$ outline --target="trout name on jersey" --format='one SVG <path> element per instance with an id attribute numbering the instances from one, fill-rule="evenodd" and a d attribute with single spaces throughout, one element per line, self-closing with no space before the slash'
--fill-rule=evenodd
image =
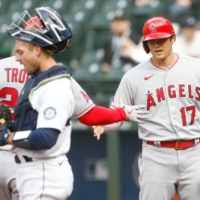
<path id="1" fill-rule="evenodd" d="M 17 82 L 22 83 L 26 82 L 29 77 L 24 69 L 12 68 L 5 68 L 6 77 L 6 81 L 9 82 Z"/>
<path id="2" fill-rule="evenodd" d="M 200 101 L 200 87 L 197 86 L 197 87 L 190 85 L 182 84 L 178 84 L 176 85 L 169 85 L 165 88 L 163 87 L 155 89 L 155 91 L 154 92 L 148 91 L 147 96 L 147 110 L 151 110 L 149 109 L 153 106 L 155 106 L 160 102 L 166 100 L 166 92 L 169 99 L 170 98 L 177 98 L 184 97 L 197 100 L 198 101 Z"/>

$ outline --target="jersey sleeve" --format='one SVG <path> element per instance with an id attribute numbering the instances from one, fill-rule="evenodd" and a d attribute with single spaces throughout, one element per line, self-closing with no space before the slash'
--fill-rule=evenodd
<path id="1" fill-rule="evenodd" d="M 103 107 L 99 106 L 95 106 L 94 108 L 89 111 L 81 117 L 78 118 L 79 121 L 84 124 L 89 126 L 96 125 L 104 125 L 112 123 L 122 121 L 127 119 L 126 114 L 123 108 L 110 109 Z"/>
<path id="2" fill-rule="evenodd" d="M 63 78 L 61 79 L 54 80 L 43 85 L 33 92 L 32 97 L 31 95 L 30 100 L 34 109 L 38 111 L 37 128 L 52 128 L 60 130 L 61 133 L 66 124 L 68 119 L 71 117 L 74 111 L 74 100 L 73 93 L 71 87 L 71 83 L 69 79 L 67 78 Z"/>
<path id="3" fill-rule="evenodd" d="M 111 102 L 111 103 L 110 107 L 113 108 L 120 107 L 120 99 L 122 100 L 125 105 L 134 105 L 133 94 L 133 92 L 131 88 L 130 83 L 126 75 L 124 75 L 121 81 L 113 98 Z"/>
<path id="4" fill-rule="evenodd" d="M 124 75 L 118 87 L 114 97 L 113 98 L 110 106 L 111 108 L 115 108 L 120 107 L 120 99 L 122 100 L 124 104 L 129 105 L 133 105 L 132 91 L 130 85 L 130 84 L 126 75 Z M 123 123 L 124 122 L 118 122 L 116 123 L 105 125 L 105 133 L 111 133 L 119 129 Z"/>
<path id="5" fill-rule="evenodd" d="M 75 101 L 75 107 L 73 115 L 76 118 L 78 118 L 82 116 L 93 108 L 95 105 L 88 95 L 87 94 L 76 81 L 72 78 L 71 79 L 72 88 L 73 92 Z"/>

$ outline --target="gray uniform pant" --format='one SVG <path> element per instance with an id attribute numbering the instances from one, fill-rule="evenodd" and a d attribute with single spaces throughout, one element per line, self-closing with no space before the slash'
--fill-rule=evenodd
<path id="1" fill-rule="evenodd" d="M 19 195 L 18 192 L 16 188 L 16 184 L 15 180 L 17 164 L 15 162 L 14 155 L 7 151 L 2 151 L 1 149 L 0 154 L 0 162 L 1 160 L 0 169 L 0 200 L 17 200 L 19 199 Z"/>
<path id="2" fill-rule="evenodd" d="M 187 149 L 181 150 L 176 150 L 172 148 L 167 148 L 159 147 L 148 145 L 143 145 L 143 149 L 138 161 L 139 171 L 140 175 L 139 179 L 140 189 L 139 200 L 173 200 L 176 191 L 177 192 L 181 200 L 195 200 L 200 199 L 200 143 L 194 146 Z"/>

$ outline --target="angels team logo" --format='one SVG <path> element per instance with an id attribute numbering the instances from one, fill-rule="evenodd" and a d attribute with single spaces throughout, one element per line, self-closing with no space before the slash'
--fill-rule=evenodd
<path id="1" fill-rule="evenodd" d="M 48 120 L 49 120 L 53 119 L 56 115 L 56 113 L 57 113 L 55 108 L 51 107 L 49 107 L 45 109 L 44 112 L 44 118 Z"/>
<path id="2" fill-rule="evenodd" d="M 81 91 L 81 93 L 86 101 L 88 103 L 90 99 L 90 97 L 83 91 Z"/>
<path id="3" fill-rule="evenodd" d="M 155 26 L 154 22 L 153 24 L 152 22 L 150 25 L 150 33 L 154 33 L 157 32 Z"/>

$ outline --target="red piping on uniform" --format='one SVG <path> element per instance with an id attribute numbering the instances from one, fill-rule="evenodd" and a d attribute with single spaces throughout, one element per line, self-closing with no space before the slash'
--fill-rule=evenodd
<path id="1" fill-rule="evenodd" d="M 157 68 L 161 69 L 162 70 L 167 70 L 168 68 L 168 70 L 172 68 L 177 62 L 179 58 L 179 57 L 178 53 L 177 56 L 178 56 L 176 61 L 175 62 L 171 67 L 167 68 L 160 67 L 155 65 L 152 60 L 152 57 L 150 60 L 151 64 Z"/>
<path id="2" fill-rule="evenodd" d="M 80 113 L 77 115 L 73 117 L 78 118 L 84 113 L 88 110 L 92 108 L 91 107 L 95 106 L 96 105 L 92 104 L 90 106 L 85 109 Z"/>

